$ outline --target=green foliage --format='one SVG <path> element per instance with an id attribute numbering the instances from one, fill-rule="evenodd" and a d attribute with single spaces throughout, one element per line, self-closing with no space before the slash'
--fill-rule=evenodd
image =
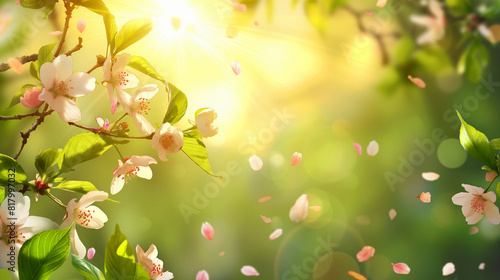
<path id="1" fill-rule="evenodd" d="M 463 119 L 457 110 L 457 114 L 462 124 L 460 130 L 460 143 L 468 153 L 486 165 L 493 170 L 498 171 L 496 164 L 495 153 L 486 136 L 482 133 L 466 123 Z"/>
<path id="2" fill-rule="evenodd" d="M 139 19 L 133 19 L 124 24 L 120 31 L 116 35 L 115 43 L 116 49 L 112 52 L 115 54 L 123 50 L 134 43 L 146 36 L 152 29 L 152 20 L 149 18 L 141 18 Z"/>
<path id="3" fill-rule="evenodd" d="M 473 12 L 472 6 L 469 0 L 446 0 L 446 4 L 449 11 L 455 16 L 463 16 L 469 13 Z"/>
<path id="4" fill-rule="evenodd" d="M 43 7 L 51 6 L 53 7 L 55 3 L 55 0 L 21 0 L 20 2 L 21 6 L 26 7 L 24 8 L 36 9 L 45 8 Z"/>
<path id="5" fill-rule="evenodd" d="M 162 123 L 169 122 L 172 126 L 179 121 L 184 115 L 186 111 L 188 103 L 186 95 L 176 87 L 168 82 L 167 91 L 169 94 L 169 100 L 170 100 L 168 108 Z"/>
<path id="6" fill-rule="evenodd" d="M 64 148 L 64 156 L 60 162 L 59 169 L 63 171 L 70 169 L 76 165 L 81 163 L 95 158 L 101 155 L 113 145 L 107 141 L 99 135 L 92 133 L 84 133 L 73 136 L 67 143 Z"/>
<path id="7" fill-rule="evenodd" d="M 476 83 L 479 82 L 482 72 L 483 67 L 487 66 L 489 61 L 489 53 L 486 47 L 476 37 L 469 45 L 462 54 L 459 61 L 458 66 L 458 73 L 465 73 L 470 82 Z"/>
<path id="8" fill-rule="evenodd" d="M 9 184 L 13 185 L 18 184 L 23 184 L 27 183 L 27 177 L 23 169 L 16 160 L 4 154 L 0 154 L 0 185 L 5 186 Z M 9 182 L 9 178 L 11 179 Z"/>
<path id="9" fill-rule="evenodd" d="M 53 272 L 64 263 L 69 253 L 70 247 L 70 231 L 71 227 L 67 228 L 51 230 L 47 230 L 37 234 L 24 243 L 19 254 L 19 275 L 21 280 L 41 280 L 48 279 Z"/>
<path id="10" fill-rule="evenodd" d="M 24 94 L 26 91 L 26 89 L 35 87 L 35 85 L 30 84 L 26 84 L 20 88 L 14 95 L 8 107 L 9 108 L 10 108 L 20 103 L 20 97 L 24 96 Z"/>
<path id="11" fill-rule="evenodd" d="M 304 4 L 304 8 L 307 18 L 311 25 L 315 28 L 321 33 L 323 34 L 326 29 L 327 23 L 327 18 L 325 14 L 325 11 L 323 10 L 321 5 L 315 0 L 305 0 Z"/>
<path id="12" fill-rule="evenodd" d="M 60 149 L 51 148 L 44 151 L 37 155 L 35 159 L 35 166 L 39 173 L 41 174 L 45 174 L 48 168 L 49 168 L 61 161 L 63 156 L 63 151 L 64 150 Z"/>
<path id="13" fill-rule="evenodd" d="M 57 186 L 50 188 L 53 189 L 57 189 L 64 190 L 77 193 L 85 194 L 91 191 L 98 191 L 98 190 L 91 182 L 83 181 L 67 181 L 63 182 Z"/>
<path id="14" fill-rule="evenodd" d="M 399 65 L 403 65 L 408 64 L 411 60 L 413 56 L 412 55 L 414 51 L 415 47 L 415 44 L 413 40 L 410 36 L 403 36 L 398 42 L 393 53 L 394 54 L 393 58 L 395 63 Z"/>
<path id="15" fill-rule="evenodd" d="M 184 143 L 182 149 L 183 152 L 201 168 L 209 174 L 216 177 L 221 177 L 216 175 L 212 172 L 205 144 L 204 144 L 201 136 L 198 131 L 190 131 L 192 132 L 184 133 L 183 138 Z"/>
<path id="16" fill-rule="evenodd" d="M 153 78 L 162 82 L 166 85 L 167 84 L 166 82 L 161 76 L 150 64 L 147 60 L 139 56 L 132 56 L 128 64 L 128 66 L 137 70 Z"/>
<path id="17" fill-rule="evenodd" d="M 133 250 L 124 234 L 120 230 L 119 226 L 116 224 L 115 233 L 107 240 L 105 255 L 105 275 L 107 280 L 123 280 L 129 279 L 131 280 L 140 279 L 149 280 L 149 275 L 140 264 L 135 262 Z"/>
<path id="18" fill-rule="evenodd" d="M 493 139 L 489 141 L 492 148 L 496 150 L 500 150 L 500 138 L 495 138 L 497 139 Z"/>
<path id="19" fill-rule="evenodd" d="M 0 204 L 2 203 L 6 196 L 6 191 L 5 187 L 0 186 Z"/>
<path id="20" fill-rule="evenodd" d="M 30 68 L 30 73 L 33 78 L 40 81 L 40 69 L 43 64 L 47 62 L 52 62 L 53 60 L 53 56 L 52 51 L 54 47 L 59 43 L 55 42 L 50 44 L 42 46 L 39 50 L 38 55 L 38 60 L 31 63 Z"/>
<path id="21" fill-rule="evenodd" d="M 416 66 L 428 73 L 433 75 L 437 75 L 442 72 L 442 70 L 448 68 L 446 67 L 452 68 L 451 63 L 447 53 L 441 48 L 437 46 L 428 46 L 424 48 L 419 50 L 415 54 L 414 60 L 417 65 Z"/>
<path id="22" fill-rule="evenodd" d="M 74 268 L 83 276 L 85 280 L 106 280 L 102 272 L 96 267 L 86 260 L 85 259 L 81 259 L 75 255 L 71 253 L 71 262 Z"/>

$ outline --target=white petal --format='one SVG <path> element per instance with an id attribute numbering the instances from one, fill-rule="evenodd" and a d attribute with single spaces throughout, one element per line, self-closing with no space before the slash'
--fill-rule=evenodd
<path id="1" fill-rule="evenodd" d="M 367 154 L 370 156 L 375 156 L 378 152 L 379 150 L 379 146 L 377 142 L 375 141 L 371 141 L 368 146 L 367 149 Z"/>
<path id="2" fill-rule="evenodd" d="M 439 2 L 435 0 L 431 0 L 429 4 L 429 9 L 436 19 L 440 19 L 444 18 L 444 12 Z"/>
<path id="3" fill-rule="evenodd" d="M 109 56 L 105 61 L 103 65 L 103 81 L 108 82 L 110 82 L 111 78 L 111 56 Z"/>
<path id="4" fill-rule="evenodd" d="M 56 72 L 56 68 L 54 64 L 49 62 L 47 62 L 42 65 L 40 69 L 40 77 L 41 81 L 46 89 L 51 89 L 53 86 L 55 82 Z"/>
<path id="5" fill-rule="evenodd" d="M 436 40 L 436 36 L 435 32 L 431 29 L 429 29 L 417 38 L 417 44 L 421 45 L 429 43 L 434 43 Z"/>
<path id="6" fill-rule="evenodd" d="M 155 129 L 151 124 L 143 115 L 135 113 L 134 112 L 131 116 L 136 127 L 139 133 L 143 135 L 148 135 L 156 131 L 155 130 Z"/>
<path id="7" fill-rule="evenodd" d="M 75 210 L 73 216 L 76 223 L 87 228 L 98 229 L 103 227 L 104 223 L 108 221 L 106 214 L 99 208 L 95 206 L 91 205 L 83 209 L 80 208 Z"/>
<path id="8" fill-rule="evenodd" d="M 483 215 L 476 212 L 473 212 L 473 215 L 472 215 L 468 217 L 466 217 L 466 221 L 467 221 L 469 225 L 475 224 L 481 220 L 483 216 Z"/>
<path id="9" fill-rule="evenodd" d="M 486 201 L 485 204 L 485 214 L 487 219 L 490 223 L 495 224 L 495 225 L 500 223 L 500 215 L 498 207 L 494 204 L 492 202 Z"/>
<path id="10" fill-rule="evenodd" d="M 474 209 L 473 211 L 471 204 L 471 200 L 470 200 L 462 206 L 461 210 L 463 214 L 466 218 L 470 216 L 474 213 Z"/>
<path id="11" fill-rule="evenodd" d="M 52 109 L 54 109 L 59 115 L 61 119 L 65 122 L 77 122 L 81 120 L 81 113 L 76 102 L 64 96 L 58 96 L 54 99 L 46 99 L 46 101 Z"/>
<path id="12" fill-rule="evenodd" d="M 76 208 L 85 208 L 96 201 L 103 201 L 107 199 L 108 198 L 108 194 L 106 192 L 102 191 L 92 191 L 85 194 L 83 195 L 80 200 L 77 204 Z"/>
<path id="13" fill-rule="evenodd" d="M 118 175 L 113 177 L 110 188 L 110 192 L 113 196 L 114 195 L 121 191 L 123 187 L 125 182 L 124 177 L 123 175 Z"/>
<path id="14" fill-rule="evenodd" d="M 440 176 L 440 175 L 434 172 L 423 172 L 422 175 L 423 178 L 428 181 L 433 181 L 437 180 Z"/>
<path id="15" fill-rule="evenodd" d="M 72 58 L 73 57 L 64 55 L 59 56 L 53 60 L 53 64 L 55 65 L 56 69 L 56 74 L 55 78 L 56 82 L 57 83 L 61 81 L 65 81 L 71 76 L 73 72 Z"/>
<path id="16" fill-rule="evenodd" d="M 496 200 L 496 196 L 495 192 L 491 191 L 482 195 L 483 198 L 494 203 Z"/>
<path id="17" fill-rule="evenodd" d="M 137 156 L 135 155 L 131 157 L 127 162 L 129 162 L 136 166 L 147 166 L 151 164 L 157 164 L 157 162 L 154 158 L 147 156 Z"/>
<path id="18" fill-rule="evenodd" d="M 149 100 L 155 96 L 155 95 L 158 91 L 159 90 L 156 84 L 149 84 L 145 85 L 138 90 L 136 92 L 133 97 L 134 102 L 135 101 L 138 100 L 142 98 L 146 100 Z"/>
<path id="19" fill-rule="evenodd" d="M 462 192 L 455 194 L 452 198 L 452 200 L 455 205 L 464 205 L 467 203 L 471 204 L 470 203 L 470 202 L 474 197 L 474 195 L 472 195 L 469 193 Z"/>
<path id="20" fill-rule="evenodd" d="M 126 70 L 125 71 L 124 69 L 122 74 L 124 79 L 125 80 L 121 81 L 121 88 L 125 89 L 137 87 L 139 83 L 139 79 L 133 74 Z"/>
<path id="21" fill-rule="evenodd" d="M 144 167 L 140 166 L 138 167 L 139 171 L 138 169 L 136 176 L 137 174 L 137 178 L 138 177 L 150 180 L 152 177 L 152 171 L 150 167 Z"/>
<path id="22" fill-rule="evenodd" d="M 14 201 L 14 205 L 15 211 L 8 210 L 11 205 L 9 205 L 9 199 L 8 195 L 3 201 L 0 207 L 0 215 L 4 224 L 8 225 L 13 221 L 8 218 L 16 218 L 16 225 L 19 226 L 26 222 L 29 214 L 30 204 L 30 198 L 18 192 L 11 192 L 15 196 L 10 199 Z"/>
<path id="23" fill-rule="evenodd" d="M 272 233 L 271 234 L 269 238 L 271 240 L 273 240 L 281 236 L 283 231 L 282 229 L 277 229 Z"/>
<path id="24" fill-rule="evenodd" d="M 122 53 L 113 65 L 112 72 L 113 76 L 114 76 L 119 73 L 117 72 L 123 71 L 123 70 L 130 60 L 131 59 L 131 55 L 127 53 Z"/>
<path id="25" fill-rule="evenodd" d="M 253 170 L 257 171 L 261 169 L 263 165 L 263 161 L 256 155 L 254 155 L 250 157 L 249 160 L 250 165 Z"/>
<path id="26" fill-rule="evenodd" d="M 24 237 L 26 238 L 26 240 L 30 238 L 34 235 L 45 230 L 53 229 L 57 229 L 58 228 L 58 224 L 47 218 L 43 217 L 33 216 L 29 216 L 24 223 L 24 224 L 18 227 L 18 232 L 22 232 Z"/>
<path id="27" fill-rule="evenodd" d="M 83 96 L 87 94 L 92 92 L 95 88 L 96 84 L 96 79 L 92 75 L 81 72 L 72 74 L 65 82 L 68 87 L 68 92 L 67 92 L 70 96 L 77 97 Z"/>
<path id="28" fill-rule="evenodd" d="M 449 262 L 447 263 L 446 263 L 442 269 L 442 272 L 443 276 L 447 276 L 453 274 L 455 271 L 455 267 L 453 263 Z"/>
<path id="29" fill-rule="evenodd" d="M 462 188 L 463 186 L 465 190 L 471 194 L 483 194 L 485 190 L 479 187 L 474 186 L 466 184 L 462 184 Z"/>
<path id="30" fill-rule="evenodd" d="M 71 249 L 72 253 L 76 255 L 81 259 L 85 258 L 86 252 L 86 248 L 84 244 L 81 241 L 77 233 L 76 228 L 77 227 L 73 226 L 70 231 L 70 237 Z"/>

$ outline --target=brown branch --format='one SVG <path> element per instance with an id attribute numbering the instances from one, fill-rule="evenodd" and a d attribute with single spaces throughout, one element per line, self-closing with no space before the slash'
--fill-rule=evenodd
<path id="1" fill-rule="evenodd" d="M 26 117 L 37 116 L 41 116 L 45 114 L 45 112 L 42 112 L 37 111 L 27 114 L 20 115 L 6 116 L 0 116 L 0 121 L 11 120 L 22 119 Z"/>
<path id="2" fill-rule="evenodd" d="M 78 39 L 79 43 L 72 49 L 64 54 L 67 56 L 69 56 L 73 53 L 80 50 L 81 48 L 82 50 L 83 44 L 82 46 L 83 39 L 80 37 L 78 37 Z"/>
<path id="3" fill-rule="evenodd" d="M 136 136 L 120 135 L 114 134 L 108 131 L 98 128 L 90 127 L 77 124 L 73 122 L 68 122 L 68 124 L 77 127 L 91 132 L 97 134 L 120 138 L 135 139 L 152 139 L 154 134 L 154 133 L 149 134 L 151 135 L 143 136 Z"/>
<path id="4" fill-rule="evenodd" d="M 33 54 L 31 55 L 23 56 L 17 59 L 23 64 L 34 61 L 38 60 L 38 54 Z M 2 72 L 6 71 L 11 68 L 10 67 L 7 63 L 4 63 L 0 64 L 0 72 Z"/>
<path id="5" fill-rule="evenodd" d="M 63 30 L 62 36 L 57 49 L 55 53 L 54 52 L 54 57 L 57 57 L 61 51 L 63 45 L 66 37 L 69 26 L 69 22 L 71 18 L 74 7 L 69 1 L 64 0 L 64 2 L 66 10 L 66 15 L 65 24 Z"/>
<path id="6" fill-rule="evenodd" d="M 44 109 L 39 117 L 36 122 L 32 125 L 30 129 L 28 129 L 25 133 L 21 132 L 20 132 L 22 139 L 21 147 L 20 148 L 18 152 L 15 156 L 14 159 L 18 160 L 17 159 L 20 155 L 23 149 L 26 144 L 28 139 L 33 131 L 37 129 L 38 126 L 42 123 L 43 123 L 44 119 L 46 116 L 51 114 L 54 110 L 50 109 L 52 110 L 47 111 L 48 107 L 47 103 Z"/>

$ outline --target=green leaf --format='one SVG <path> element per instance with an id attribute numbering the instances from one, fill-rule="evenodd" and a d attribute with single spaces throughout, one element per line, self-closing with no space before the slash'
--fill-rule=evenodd
<path id="1" fill-rule="evenodd" d="M 132 56 L 128 64 L 128 66 L 137 70 L 153 78 L 162 82 L 166 85 L 167 84 L 166 82 L 161 76 L 150 64 L 147 60 L 141 57 L 137 56 Z"/>
<path id="2" fill-rule="evenodd" d="M 492 148 L 496 150 L 500 150 L 500 138 L 495 138 L 497 139 L 493 139 L 489 141 Z"/>
<path id="3" fill-rule="evenodd" d="M 6 192 L 5 187 L 0 186 L 0 204 L 2 203 L 6 196 Z"/>
<path id="4" fill-rule="evenodd" d="M 449 11 L 455 16 L 462 16 L 467 14 L 471 12 L 473 12 L 472 7 L 472 6 L 469 0 L 446 0 L 446 4 Z"/>
<path id="5" fill-rule="evenodd" d="M 71 254 L 71 262 L 74 268 L 83 276 L 85 280 L 106 280 L 102 272 L 96 267 L 86 260 L 85 259 L 81 259 L 77 256 L 73 254 Z"/>
<path id="6" fill-rule="evenodd" d="M 18 163 L 17 161 L 10 157 L 4 154 L 0 154 L 0 185 L 5 186 L 9 184 L 13 185 L 14 183 L 19 184 L 23 184 L 27 183 L 27 177 L 22 167 Z"/>
<path id="7" fill-rule="evenodd" d="M 40 174 L 45 174 L 48 168 L 52 167 L 52 166 L 61 161 L 61 160 L 63 156 L 63 151 L 64 150 L 60 149 L 51 148 L 44 151 L 37 155 L 35 159 L 35 166 Z"/>
<path id="8" fill-rule="evenodd" d="M 39 81 L 40 81 L 38 69 L 40 68 L 37 61 L 34 61 L 30 63 L 30 75 L 35 79 Z"/>
<path id="9" fill-rule="evenodd" d="M 163 121 L 163 123 L 168 122 L 173 125 L 179 121 L 184 115 L 186 111 L 188 103 L 186 95 L 176 87 L 168 82 L 167 91 L 169 93 L 170 99 L 169 105 Z"/>
<path id="10" fill-rule="evenodd" d="M 44 12 L 44 19 L 47 19 L 48 17 L 53 11 L 55 7 L 56 2 L 53 0 L 51 1 L 49 1 L 45 7 Z"/>
<path id="11" fill-rule="evenodd" d="M 500 181 L 497 185 L 496 190 L 497 197 L 500 197 Z"/>
<path id="12" fill-rule="evenodd" d="M 112 145 L 103 139 L 103 137 L 93 133 L 84 133 L 73 136 L 67 143 L 64 148 L 64 156 L 62 162 L 60 166 L 60 170 L 68 170 L 76 165 L 81 163 L 95 158 L 101 155 L 112 146 Z"/>
<path id="13" fill-rule="evenodd" d="M 109 238 L 106 245 L 105 254 L 105 275 L 108 280 L 114 279 L 118 280 L 127 279 L 135 279 L 137 267 L 135 260 L 134 253 L 124 234 L 120 230 L 120 229 L 117 223 L 115 230 L 115 233 Z"/>
<path id="14" fill-rule="evenodd" d="M 111 47 L 112 52 L 114 48 L 114 42 L 117 31 L 117 27 L 114 15 L 113 16 L 107 7 L 102 0 L 73 0 L 71 1 L 77 5 L 85 7 L 91 11 L 102 16 L 104 22 L 106 33 L 107 41 L 107 45 Z"/>
<path id="15" fill-rule="evenodd" d="M 184 143 L 182 149 L 183 152 L 201 168 L 209 174 L 213 176 L 221 178 L 222 177 L 216 175 L 212 172 L 205 144 L 204 144 L 201 136 L 198 131 L 191 131 L 193 132 L 184 133 L 183 139 Z"/>
<path id="16" fill-rule="evenodd" d="M 210 109 L 209 107 L 206 107 L 198 109 L 195 113 L 195 121 L 197 117 L 203 110 Z"/>
<path id="17" fill-rule="evenodd" d="M 42 46 L 39 50 L 38 55 L 37 66 L 36 64 L 37 68 L 38 66 L 37 73 L 39 73 L 41 67 L 44 63 L 49 62 L 53 62 L 53 56 L 52 51 L 54 47 L 59 43 L 57 42 L 55 42 L 50 44 Z"/>
<path id="18" fill-rule="evenodd" d="M 56 2 L 53 0 L 21 0 L 20 3 L 22 7 L 33 9 L 39 9 L 51 4 L 52 2 Z"/>
<path id="19" fill-rule="evenodd" d="M 30 84 L 26 84 L 17 91 L 14 95 L 10 103 L 8 108 L 10 108 L 20 103 L 20 97 L 24 96 L 24 92 L 25 93 L 27 88 L 33 88 L 37 86 Z"/>
<path id="20" fill-rule="evenodd" d="M 27 241 L 24 244 L 20 250 L 19 257 L 19 272 L 20 280 L 41 280 L 48 279 L 53 272 L 62 265 L 68 256 L 70 248 L 70 231 L 71 227 L 62 229 L 48 230 L 44 231 L 35 235 Z"/>
<path id="21" fill-rule="evenodd" d="M 489 54 L 488 49 L 484 46 L 481 41 L 477 39 L 473 40 L 462 54 L 459 61 L 457 69 L 459 73 L 465 73 L 470 82 L 476 83 L 479 82 L 482 72 L 483 67 L 488 65 L 490 55 Z"/>
<path id="22" fill-rule="evenodd" d="M 139 19 L 133 19 L 124 24 L 120 31 L 116 35 L 116 42 L 115 40 L 116 47 L 115 54 L 126 48 L 141 39 L 149 33 L 152 29 L 152 20 L 149 18 L 141 18 Z"/>
<path id="23" fill-rule="evenodd" d="M 396 64 L 399 65 L 404 65 L 410 62 L 413 52 L 415 48 L 415 44 L 413 40 L 410 36 L 403 36 L 398 42 L 395 48 L 394 53 L 394 59 Z"/>
<path id="24" fill-rule="evenodd" d="M 489 167 L 493 170 L 497 171 L 498 169 L 496 166 L 495 153 L 488 140 L 486 136 L 482 133 L 466 123 L 463 119 L 457 110 L 457 114 L 462 124 L 460 130 L 460 142 L 466 151 L 474 157 Z"/>
<path id="25" fill-rule="evenodd" d="M 98 191 L 98 190 L 91 182 L 83 181 L 66 181 L 56 186 L 51 188 L 52 189 L 57 189 L 64 190 L 77 193 L 85 194 L 91 191 Z"/>
<path id="26" fill-rule="evenodd" d="M 307 18 L 311 25 L 315 28 L 322 34 L 325 32 L 327 24 L 327 20 L 326 16 L 322 10 L 321 6 L 314 0 L 305 0 L 304 4 L 304 8 L 306 15 Z"/>

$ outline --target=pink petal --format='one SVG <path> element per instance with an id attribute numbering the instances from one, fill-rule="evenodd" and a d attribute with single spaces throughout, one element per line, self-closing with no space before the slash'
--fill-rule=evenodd
<path id="1" fill-rule="evenodd" d="M 378 0 L 376 6 L 382 8 L 380 7 L 384 7 L 386 5 L 387 1 L 388 0 Z"/>
<path id="2" fill-rule="evenodd" d="M 49 32 L 48 35 L 51 36 L 58 36 L 62 34 L 62 31 L 51 31 L 53 32 Z"/>
<path id="3" fill-rule="evenodd" d="M 309 203 L 308 204 L 309 199 L 306 194 L 303 194 L 297 199 L 295 203 L 292 207 L 289 213 L 289 218 L 293 221 L 297 223 L 301 221 L 306 218 L 308 213 Z"/>
<path id="4" fill-rule="evenodd" d="M 259 22 L 256 20 L 255 19 L 254 24 L 255 26 L 259 26 Z"/>
<path id="5" fill-rule="evenodd" d="M 417 196 L 421 201 L 425 203 L 429 203 L 431 200 L 431 196 L 430 192 L 421 192 L 423 193 L 419 196 Z"/>
<path id="6" fill-rule="evenodd" d="M 425 88 L 426 86 L 425 82 L 422 79 L 418 78 L 413 78 L 413 77 L 409 75 L 408 78 L 411 81 L 416 85 L 421 88 Z"/>
<path id="7" fill-rule="evenodd" d="M 359 262 L 363 262 L 367 260 L 373 256 L 375 252 L 375 249 L 371 246 L 364 246 L 360 252 L 358 252 L 356 256 Z"/>
<path id="8" fill-rule="evenodd" d="M 220 255 L 221 257 L 225 255 L 225 253 L 226 252 L 222 251 L 219 253 L 219 257 Z"/>
<path id="9" fill-rule="evenodd" d="M 485 263 L 480 263 L 479 267 L 477 268 L 480 270 L 484 270 L 485 266 Z"/>
<path id="10" fill-rule="evenodd" d="M 359 155 L 362 155 L 362 148 L 360 144 L 356 143 L 352 143 L 352 144 L 356 150 Z"/>
<path id="11" fill-rule="evenodd" d="M 487 172 L 485 178 L 485 180 L 490 182 L 492 181 L 498 176 L 497 172 L 493 171 L 489 172 Z"/>
<path id="12" fill-rule="evenodd" d="M 242 69 L 241 70 L 241 66 L 239 62 L 240 61 L 235 60 L 233 62 L 232 60 L 231 66 L 233 70 L 233 72 L 237 75 L 239 75 L 240 74 Z"/>
<path id="13" fill-rule="evenodd" d="M 20 0 L 16 0 L 16 4 L 20 4 Z"/>
<path id="14" fill-rule="evenodd" d="M 447 263 L 446 263 L 442 269 L 442 272 L 443 276 L 447 276 L 453 274 L 455 271 L 455 267 L 453 263 L 449 262 Z"/>
<path id="15" fill-rule="evenodd" d="M 238 35 L 239 31 L 240 30 L 236 27 L 232 25 L 228 25 L 227 29 L 226 30 L 226 36 L 231 39 L 236 37 Z"/>
<path id="16" fill-rule="evenodd" d="M 316 211 L 319 211 L 323 208 L 320 206 L 310 206 L 309 209 Z"/>
<path id="17" fill-rule="evenodd" d="M 81 33 L 83 33 L 84 29 L 85 31 L 86 25 L 86 21 L 83 19 L 79 19 L 77 23 L 77 30 Z"/>
<path id="18" fill-rule="evenodd" d="M 356 272 L 352 271 L 348 271 L 348 274 L 357 280 L 367 280 L 367 278 L 360 274 Z"/>
<path id="19" fill-rule="evenodd" d="M 373 15 L 373 13 L 371 12 L 366 12 L 365 14 L 369 16 Z"/>
<path id="20" fill-rule="evenodd" d="M 259 276 L 259 274 L 257 270 L 252 266 L 243 266 L 241 270 L 242 274 L 246 276 Z"/>
<path id="21" fill-rule="evenodd" d="M 10 68 L 14 71 L 20 75 L 23 73 L 23 65 L 18 58 L 11 57 L 7 59 L 7 63 Z"/>
<path id="22" fill-rule="evenodd" d="M 410 269 L 408 265 L 404 263 L 398 263 L 396 264 L 391 264 L 393 265 L 393 269 L 395 273 L 400 274 L 408 274 L 410 273 Z"/>
<path id="23" fill-rule="evenodd" d="M 261 169 L 263 165 L 262 159 L 255 155 L 254 155 L 250 157 L 249 160 L 250 165 L 253 170 L 257 171 Z"/>
<path id="24" fill-rule="evenodd" d="M 271 223 L 271 218 L 265 217 L 267 216 L 260 215 L 260 216 L 265 223 Z"/>
<path id="25" fill-rule="evenodd" d="M 473 227 L 470 228 L 469 234 L 473 235 L 478 233 L 479 231 L 478 227 L 473 226 Z"/>
<path id="26" fill-rule="evenodd" d="M 389 216 L 392 221 L 395 217 L 396 217 L 397 213 L 395 209 L 391 209 L 389 212 Z"/>
<path id="27" fill-rule="evenodd" d="M 291 160 L 291 166 L 295 166 L 299 164 L 301 162 L 302 158 L 302 154 L 297 152 L 296 152 L 292 155 Z"/>
<path id="28" fill-rule="evenodd" d="M 378 143 L 374 140 L 370 142 L 367 148 L 367 154 L 370 156 L 374 156 L 378 153 L 379 149 L 379 147 Z"/>
<path id="29" fill-rule="evenodd" d="M 245 12 L 247 10 L 247 6 L 244 4 L 237 2 L 239 1 L 232 0 L 232 4 L 235 9 L 240 12 Z"/>
<path id="30" fill-rule="evenodd" d="M 92 247 L 93 248 L 89 248 L 87 254 L 87 258 L 90 260 L 94 257 L 96 250 Z"/>
<path id="31" fill-rule="evenodd" d="M 423 172 L 422 175 L 423 179 L 427 180 L 428 181 L 433 181 L 437 180 L 440 176 L 439 174 L 432 172 Z"/>
<path id="32" fill-rule="evenodd" d="M 111 110 L 112 114 L 116 114 L 115 113 L 117 109 L 117 98 L 115 98 L 112 103 L 111 106 Z"/>
<path id="33" fill-rule="evenodd" d="M 209 273 L 208 275 L 207 271 L 203 270 L 197 273 L 196 280 L 209 280 Z"/>
<path id="34" fill-rule="evenodd" d="M 271 241 L 281 236 L 283 231 L 282 229 L 276 229 L 270 236 L 269 238 Z"/>
<path id="35" fill-rule="evenodd" d="M 263 197 L 258 200 L 259 204 L 260 203 L 266 202 L 272 199 L 272 196 L 265 196 L 267 197 Z"/>
<path id="36" fill-rule="evenodd" d="M 207 222 L 206 222 L 202 224 L 201 232 L 204 237 L 209 240 L 212 240 L 214 235 L 214 230 L 212 226 Z"/>

